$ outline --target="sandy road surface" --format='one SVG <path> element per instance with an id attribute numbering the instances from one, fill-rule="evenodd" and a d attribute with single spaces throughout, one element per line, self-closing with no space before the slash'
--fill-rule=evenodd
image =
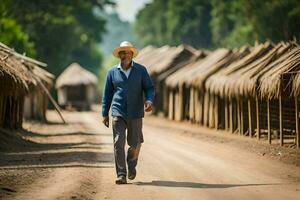
<path id="1" fill-rule="evenodd" d="M 165 199 L 257 199 L 291 199 L 295 200 L 300 198 L 300 166 L 286 164 L 251 151 L 236 144 L 249 142 L 242 138 L 232 139 L 236 142 L 225 142 L 232 138 L 215 139 L 218 135 L 214 132 L 210 137 L 205 133 L 196 136 L 189 131 L 205 131 L 205 129 L 195 129 L 157 118 L 149 117 L 145 119 L 144 128 L 145 142 L 142 147 L 138 168 L 137 178 L 126 185 L 114 185 L 115 174 L 112 143 L 111 130 L 101 125 L 99 115 L 94 112 L 71 113 L 67 112 L 63 114 L 67 119 L 68 125 L 59 124 L 56 115 L 50 112 L 49 117 L 51 124 L 44 125 L 27 123 L 25 127 L 31 131 L 25 137 L 43 145 L 23 152 L 19 151 L 8 153 L 1 153 L 0 164 L 0 199 L 46 199 Z"/>

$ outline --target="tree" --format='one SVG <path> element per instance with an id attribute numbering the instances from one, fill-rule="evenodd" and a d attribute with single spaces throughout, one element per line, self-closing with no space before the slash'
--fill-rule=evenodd
<path id="1" fill-rule="evenodd" d="M 28 56 L 35 56 L 36 54 L 34 43 L 29 39 L 29 35 L 22 30 L 22 28 L 15 19 L 7 16 L 8 9 L 11 5 L 12 2 L 7 0 L 3 0 L 0 5 L 0 42 L 1 42 L 11 47 L 13 47 L 17 50 L 22 52 L 26 52 Z"/>
<path id="2" fill-rule="evenodd" d="M 82 0 L 78 0 L 74 1 L 70 0 L 33 0 L 29 1 L 15 0 L 4 0 L 6 8 L 5 17 L 12 19 L 14 19 L 28 37 L 30 42 L 34 44 L 36 51 L 36 58 L 49 64 L 49 71 L 57 75 L 62 72 L 63 69 L 72 62 L 76 61 L 96 74 L 102 60 L 101 54 L 96 47 L 95 43 L 101 43 L 101 36 L 105 30 L 105 20 L 101 17 L 96 15 L 94 11 L 95 8 L 102 9 L 104 5 L 109 4 L 110 0 L 92 0 L 88 1 Z M 17 51 L 25 50 L 24 48 Z"/>
<path id="3" fill-rule="evenodd" d="M 184 43 L 199 47 L 208 48 L 211 43 L 211 33 L 209 25 L 211 6 L 207 0 L 191 0 L 187 1 L 179 0 L 170 0 L 164 1 L 154 0 L 152 3 L 147 5 L 138 13 L 135 28 L 135 30 L 139 38 L 144 45 L 152 44 L 157 45 L 165 45 L 163 44 L 177 45 Z"/>

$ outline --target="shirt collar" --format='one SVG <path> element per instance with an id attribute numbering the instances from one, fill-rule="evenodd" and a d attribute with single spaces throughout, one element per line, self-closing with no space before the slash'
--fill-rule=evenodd
<path id="1" fill-rule="evenodd" d="M 121 64 L 120 62 L 117 67 L 118 69 L 122 69 Z M 128 70 L 131 69 L 132 66 L 133 68 L 134 62 L 132 59 L 131 66 Z"/>

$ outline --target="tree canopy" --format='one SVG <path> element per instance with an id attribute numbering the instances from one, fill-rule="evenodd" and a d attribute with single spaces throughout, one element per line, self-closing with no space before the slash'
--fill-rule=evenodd
<path id="1" fill-rule="evenodd" d="M 95 13 L 95 9 L 102 9 L 105 4 L 113 4 L 108 0 L 75 0 L 32 0 L 28 1 L 18 0 L 2 0 L 0 7 L 0 41 L 1 41 L 14 48 L 19 52 L 24 52 L 29 56 L 36 58 L 47 63 L 49 67 L 49 71 L 57 75 L 68 65 L 75 61 L 86 67 L 96 74 L 102 60 L 101 52 L 97 48 L 96 44 L 101 42 L 102 36 L 105 31 L 105 20 L 100 16 Z"/>
<path id="2" fill-rule="evenodd" d="M 263 1 L 259 0 L 193 0 L 186 1 L 182 0 L 166 0 L 164 1 L 155 0 L 148 4 L 138 13 L 135 25 L 135 32 L 143 45 L 154 44 L 160 46 L 166 44 L 178 45 L 184 43 L 201 48 L 211 48 L 219 46 L 232 47 L 238 47 L 247 43 L 252 44 L 256 41 L 262 42 L 269 39 L 275 42 L 282 40 L 300 39 L 300 0 L 267 0 Z"/>

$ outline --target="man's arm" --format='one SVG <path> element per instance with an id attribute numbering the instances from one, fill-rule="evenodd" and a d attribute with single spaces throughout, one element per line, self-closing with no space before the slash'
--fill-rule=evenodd
<path id="1" fill-rule="evenodd" d="M 113 85 L 112 81 L 111 74 L 109 71 L 106 76 L 105 86 L 104 88 L 102 100 L 102 110 L 103 122 L 105 126 L 109 127 L 109 111 L 111 104 L 113 96 Z"/>
<path id="2" fill-rule="evenodd" d="M 154 99 L 155 93 L 153 84 L 149 75 L 146 69 L 144 69 L 143 80 L 143 88 L 145 95 L 146 100 L 145 105 L 145 111 L 148 112 L 152 110 L 152 106 Z"/>

